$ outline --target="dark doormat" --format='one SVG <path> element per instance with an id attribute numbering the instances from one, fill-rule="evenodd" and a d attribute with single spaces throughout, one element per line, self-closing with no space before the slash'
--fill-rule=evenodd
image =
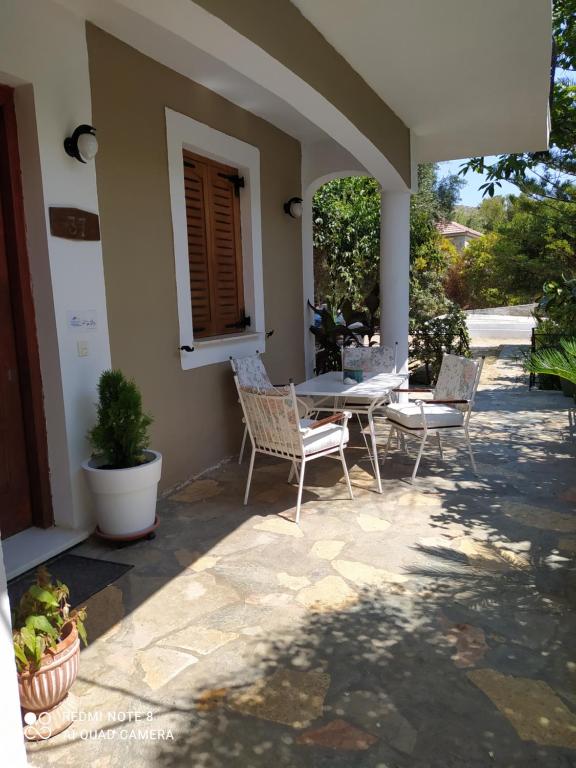
<path id="1" fill-rule="evenodd" d="M 115 581 L 134 566 L 130 565 L 65 553 L 44 563 L 54 580 L 58 579 L 69 587 L 70 593 L 69 603 L 74 607 L 81 605 L 90 597 Z M 37 566 L 9 582 L 8 589 L 10 604 L 14 608 L 22 596 L 35 579 Z"/>

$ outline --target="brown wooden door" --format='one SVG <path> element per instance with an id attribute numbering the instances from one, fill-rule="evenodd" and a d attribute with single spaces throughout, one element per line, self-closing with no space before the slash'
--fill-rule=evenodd
<path id="1" fill-rule="evenodd" d="M 12 300 L 11 279 L 9 269 L 7 233 L 4 223 L 6 216 L 5 206 L 0 205 L 0 528 L 3 539 L 32 525 L 32 509 L 27 461 L 24 417 L 20 386 L 19 366 L 16 347 L 16 336 Z"/>
<path id="2" fill-rule="evenodd" d="M 0 84 L 0 529 L 2 538 L 6 538 L 33 525 L 46 528 L 53 524 L 42 389 L 30 277 L 27 254 L 16 122 L 12 89 Z"/>

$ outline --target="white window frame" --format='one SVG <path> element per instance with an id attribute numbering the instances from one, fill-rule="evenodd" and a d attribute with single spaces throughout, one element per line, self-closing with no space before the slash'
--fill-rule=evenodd
<path id="1" fill-rule="evenodd" d="M 180 342 L 179 346 L 190 346 L 194 351 L 180 350 L 181 367 L 185 370 L 227 361 L 231 357 L 243 357 L 265 351 L 264 299 L 263 283 L 260 188 L 260 154 L 259 149 L 173 110 L 165 108 L 166 122 L 169 182 L 172 218 Z M 218 162 L 236 167 L 245 180 L 245 186 L 240 192 L 241 233 L 245 312 L 251 319 L 251 327 L 241 334 L 195 339 L 193 331 L 184 177 L 183 148 Z"/>

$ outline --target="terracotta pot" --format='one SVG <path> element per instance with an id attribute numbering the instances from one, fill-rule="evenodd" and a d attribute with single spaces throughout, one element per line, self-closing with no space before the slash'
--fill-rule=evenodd
<path id="1" fill-rule="evenodd" d="M 18 674 L 19 691 L 21 706 L 24 710 L 38 712 L 46 712 L 52 709 L 64 699 L 75 680 L 78 672 L 78 667 L 80 646 L 78 632 L 74 623 L 69 623 L 65 629 L 63 638 L 57 646 L 44 654 L 38 669 L 33 671 L 25 671 Z"/>

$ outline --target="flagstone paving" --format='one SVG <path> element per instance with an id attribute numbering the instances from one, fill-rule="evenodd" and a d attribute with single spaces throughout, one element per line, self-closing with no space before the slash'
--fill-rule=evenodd
<path id="1" fill-rule="evenodd" d="M 356 499 L 349 501 L 338 463 L 323 459 L 309 467 L 300 528 L 293 523 L 296 489 L 287 483 L 287 462 L 257 461 L 250 506 L 241 505 L 247 465 L 230 462 L 160 501 L 157 538 L 117 549 L 94 540 L 77 547 L 78 554 L 133 564 L 132 570 L 88 601 L 89 647 L 82 651 L 75 692 L 80 704 L 78 718 L 67 731 L 46 742 L 28 745 L 31 766 L 114 768 L 426 768 L 576 768 L 576 444 L 570 441 L 567 412 L 570 402 L 559 393 L 527 392 L 516 349 L 504 348 L 488 357 L 472 425 L 479 475 L 472 475 L 466 455 L 447 439 L 443 464 L 433 446 L 426 452 L 416 484 L 408 482 L 414 458 L 394 450 L 382 469 L 383 495 L 376 494 L 369 461 L 359 447 L 346 451 Z"/>

